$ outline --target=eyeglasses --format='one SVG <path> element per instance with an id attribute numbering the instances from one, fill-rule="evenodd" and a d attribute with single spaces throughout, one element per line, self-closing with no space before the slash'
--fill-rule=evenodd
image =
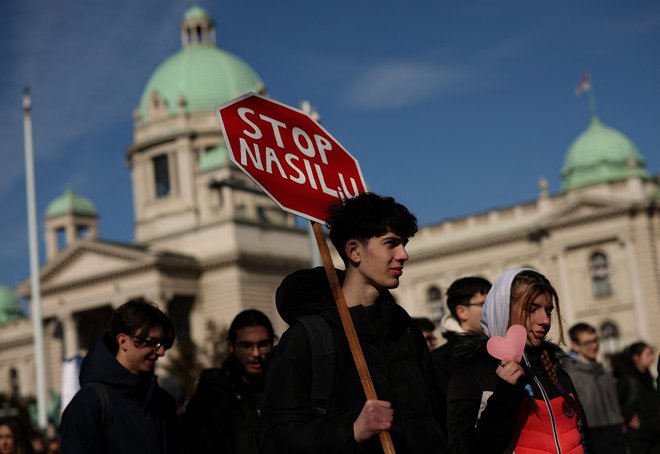
<path id="1" fill-rule="evenodd" d="M 255 343 L 246 341 L 240 341 L 235 344 L 237 349 L 245 353 L 251 353 L 254 349 L 256 347 L 260 353 L 267 353 L 271 350 L 272 346 L 272 342 L 270 339 L 266 339 Z"/>
<path id="2" fill-rule="evenodd" d="M 161 346 L 166 350 L 172 347 L 170 343 L 159 338 L 153 337 L 147 337 L 128 335 L 133 341 L 135 347 L 140 348 L 148 347 L 155 351 L 161 348 Z"/>
<path id="3" fill-rule="evenodd" d="M 595 345 L 599 343 L 599 338 L 597 337 L 592 339 L 591 339 L 580 342 L 577 342 L 580 344 L 578 345 L 589 346 Z"/>
<path id="4" fill-rule="evenodd" d="M 471 303 L 463 304 L 463 306 L 476 306 L 483 307 L 484 303 L 485 305 L 485 300 L 484 302 L 476 303 Z"/>

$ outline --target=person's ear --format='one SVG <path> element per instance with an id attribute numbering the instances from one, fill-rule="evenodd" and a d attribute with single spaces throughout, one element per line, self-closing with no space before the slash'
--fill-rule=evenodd
<path id="1" fill-rule="evenodd" d="M 468 317 L 468 307 L 463 305 L 458 304 L 460 305 L 457 305 L 455 310 L 457 317 L 461 323 L 467 321 Z"/>
<path id="2" fill-rule="evenodd" d="M 118 333 L 116 337 L 117 345 L 118 343 L 119 348 L 125 351 L 128 349 L 128 343 L 130 340 L 130 336 L 129 336 L 124 333 Z"/>
<path id="3" fill-rule="evenodd" d="M 230 354 L 234 354 L 234 346 L 233 342 L 232 342 L 228 340 L 227 342 L 228 350 Z"/>
<path id="4" fill-rule="evenodd" d="M 348 260 L 355 263 L 359 263 L 361 259 L 360 257 L 362 244 L 358 240 L 352 239 L 346 242 L 345 246 L 344 251 Z"/>

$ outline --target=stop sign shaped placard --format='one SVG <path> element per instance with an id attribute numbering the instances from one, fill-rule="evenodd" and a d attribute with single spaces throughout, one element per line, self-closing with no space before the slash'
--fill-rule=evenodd
<path id="1" fill-rule="evenodd" d="M 357 160 L 347 151 L 322 127 L 308 115 L 296 109 L 253 93 L 249 93 L 217 108 L 217 114 L 224 136 L 230 159 L 272 198 L 282 209 L 320 223 L 325 223 L 329 206 L 339 200 L 356 196 L 367 190 Z"/>

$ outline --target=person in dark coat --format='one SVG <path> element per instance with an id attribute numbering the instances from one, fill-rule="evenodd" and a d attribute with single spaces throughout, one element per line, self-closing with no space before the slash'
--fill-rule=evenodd
<path id="1" fill-rule="evenodd" d="M 446 413 L 446 398 L 448 385 L 453 367 L 452 355 L 459 343 L 473 335 L 482 333 L 480 322 L 481 311 L 487 294 L 491 287 L 491 283 L 484 278 L 473 276 L 456 279 L 447 290 L 447 306 L 449 310 L 448 314 L 442 318 L 440 329 L 446 342 L 431 353 L 433 367 L 437 381 L 440 399 L 444 408 L 442 416 L 443 427 L 447 432 Z"/>
<path id="2" fill-rule="evenodd" d="M 286 277 L 278 289 L 276 299 L 279 314 L 290 325 L 276 348 L 269 366 L 261 424 L 262 448 L 266 454 L 315 453 L 382 453 L 378 433 L 389 430 L 397 454 L 414 453 L 445 452 L 446 441 L 435 414 L 432 371 L 428 347 L 421 333 L 405 310 L 396 304 L 388 290 L 397 287 L 408 257 L 405 246 L 417 229 L 416 219 L 406 208 L 390 199 L 367 192 L 332 208 L 329 215 L 330 238 L 346 265 L 346 272 L 339 275 L 347 305 L 379 400 L 366 400 L 324 269 L 300 270 Z M 318 314 L 329 327 L 334 347 L 335 364 L 331 374 L 333 388 L 326 406 L 313 401 L 312 390 L 316 385 L 307 330 L 297 319 L 308 314 Z"/>
<path id="3" fill-rule="evenodd" d="M 231 355 L 225 360 L 220 368 L 205 369 L 201 374 L 195 395 L 190 399 L 183 417 L 185 442 L 189 453 L 244 454 L 259 454 L 259 431 L 258 416 L 261 411 L 264 389 L 264 366 L 273 344 L 275 336 L 271 322 L 265 314 L 255 309 L 248 309 L 238 314 L 231 323 L 228 335 L 228 347 Z"/>
<path id="4" fill-rule="evenodd" d="M 155 363 L 171 347 L 175 337 L 174 327 L 170 319 L 154 305 L 140 300 L 132 300 L 119 307 L 112 316 L 110 331 L 97 341 L 82 362 L 80 376 L 81 388 L 63 412 L 61 426 L 61 451 L 67 454 L 177 454 L 181 452 L 176 415 L 176 404 L 171 396 L 159 387 L 154 371 Z"/>
<path id="5" fill-rule="evenodd" d="M 653 378 L 649 370 L 654 359 L 652 347 L 644 342 L 635 342 L 626 348 L 616 363 L 614 369 L 614 374 L 618 381 L 618 393 L 622 411 L 627 429 L 626 436 L 629 452 L 633 454 L 660 454 L 660 415 L 653 382 Z"/>
<path id="6" fill-rule="evenodd" d="M 581 322 L 572 326 L 569 330 L 569 336 L 571 340 L 571 353 L 562 360 L 562 365 L 571 378 L 582 403 L 596 453 L 601 454 L 626 454 L 626 449 L 623 431 L 623 420 L 617 393 L 617 381 L 611 373 L 597 359 L 599 348 L 599 341 L 596 329 L 591 325 Z"/>

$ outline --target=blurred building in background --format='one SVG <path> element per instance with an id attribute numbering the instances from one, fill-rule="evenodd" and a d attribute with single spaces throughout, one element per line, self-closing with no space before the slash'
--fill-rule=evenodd
<path id="1" fill-rule="evenodd" d="M 540 179 L 537 199 L 515 205 L 423 227 L 410 244 L 411 260 L 399 291 L 400 299 L 412 303 L 409 312 L 430 314 L 436 322 L 444 313 L 445 289 L 457 278 L 468 275 L 482 276 L 492 281 L 507 267 L 532 267 L 545 274 L 558 291 L 565 330 L 579 320 L 598 327 L 605 356 L 614 353 L 627 344 L 642 338 L 660 347 L 660 237 L 660 188 L 657 175 L 653 178 L 646 167 L 644 158 L 631 140 L 619 131 L 605 124 L 594 114 L 587 128 L 568 148 L 561 171 L 562 187 L 558 194 L 549 194 L 547 181 Z M 515 175 L 502 175 L 503 181 L 515 179 Z"/>

